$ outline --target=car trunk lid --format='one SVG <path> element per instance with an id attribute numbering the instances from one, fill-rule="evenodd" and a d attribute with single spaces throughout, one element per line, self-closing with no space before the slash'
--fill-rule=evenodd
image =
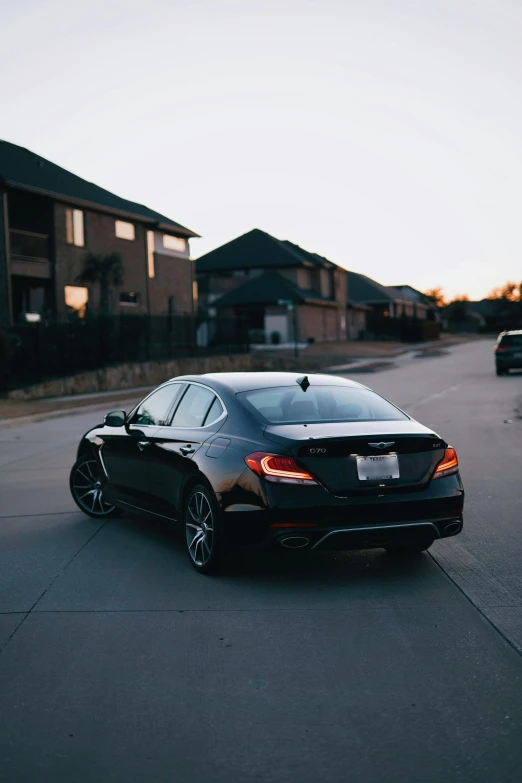
<path id="1" fill-rule="evenodd" d="M 359 494 L 388 494 L 394 491 L 420 490 L 427 484 L 447 445 L 440 437 L 416 421 L 363 422 L 277 425 L 268 426 L 265 431 L 266 438 L 287 448 L 301 465 L 309 471 L 326 489 L 339 496 Z M 361 479 L 358 464 L 358 458 L 388 456 L 397 456 L 399 476 L 395 478 Z M 365 468 L 361 465 L 361 474 Z"/>

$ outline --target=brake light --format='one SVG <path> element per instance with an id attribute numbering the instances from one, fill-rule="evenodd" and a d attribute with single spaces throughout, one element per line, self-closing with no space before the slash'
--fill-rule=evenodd
<path id="1" fill-rule="evenodd" d="M 309 473 L 300 468 L 293 458 L 289 456 L 267 454 L 263 452 L 256 452 L 245 457 L 245 462 L 251 470 L 266 480 L 278 483 L 288 483 L 297 484 L 316 485 L 317 483 Z"/>
<path id="2" fill-rule="evenodd" d="M 497 345 L 496 347 L 495 345 L 495 351 L 498 352 L 504 351 L 508 350 L 508 346 Z"/>
<path id="3" fill-rule="evenodd" d="M 445 449 L 444 455 L 436 468 L 433 478 L 438 478 L 454 474 L 458 472 L 458 460 L 456 452 L 454 448 L 449 447 Z"/>

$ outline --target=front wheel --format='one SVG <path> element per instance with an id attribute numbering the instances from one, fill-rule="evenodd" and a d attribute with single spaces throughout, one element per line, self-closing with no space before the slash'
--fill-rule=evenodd
<path id="1" fill-rule="evenodd" d="M 222 546 L 218 509 L 217 504 L 210 490 L 205 486 L 201 484 L 193 487 L 189 493 L 185 507 L 185 517 L 184 522 L 187 551 L 193 567 L 199 572 L 206 574 L 215 573 L 219 568 Z"/>
<path id="2" fill-rule="evenodd" d="M 104 501 L 100 478 L 99 466 L 97 461 L 92 455 L 85 455 L 77 460 L 70 473 L 70 489 L 73 499 L 78 507 L 89 516 L 96 518 L 107 518 L 117 516 L 121 513 L 118 508 Z"/>

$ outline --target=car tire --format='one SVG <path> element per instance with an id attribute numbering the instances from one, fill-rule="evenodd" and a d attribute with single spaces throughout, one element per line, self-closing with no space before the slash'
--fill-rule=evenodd
<path id="1" fill-rule="evenodd" d="M 496 374 L 497 376 L 501 376 L 507 373 L 508 371 L 505 369 L 497 367 L 496 370 Z"/>
<path id="2" fill-rule="evenodd" d="M 428 550 L 433 542 L 420 544 L 409 544 L 386 547 L 386 552 L 391 555 L 396 556 L 412 556 L 420 554 Z"/>
<path id="3" fill-rule="evenodd" d="M 118 516 L 123 512 L 115 506 L 104 501 L 100 478 L 100 470 L 98 461 L 91 455 L 84 455 L 77 460 L 71 469 L 69 481 L 70 490 L 74 501 L 81 511 L 94 518 L 109 518 Z"/>
<path id="4" fill-rule="evenodd" d="M 192 565 L 200 574 L 216 574 L 219 570 L 224 547 L 218 505 L 212 491 L 203 484 L 197 484 L 190 489 L 184 508 L 184 530 L 187 552 Z"/>

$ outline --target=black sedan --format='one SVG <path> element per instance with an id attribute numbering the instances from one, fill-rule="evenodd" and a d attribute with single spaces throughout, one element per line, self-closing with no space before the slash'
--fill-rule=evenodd
<path id="1" fill-rule="evenodd" d="M 192 564 L 200 572 L 215 571 L 225 550 L 242 546 L 280 546 L 297 549 L 357 549 L 382 547 L 393 553 L 416 553 L 427 549 L 435 540 L 461 532 L 464 495 L 455 450 L 439 436 L 365 386 L 335 376 L 244 372 L 177 377 L 158 387 L 129 413 L 115 411 L 82 438 L 70 478 L 71 493 L 78 506 L 92 517 L 110 517 L 125 511 L 152 514 L 174 523 L 181 529 Z"/>

